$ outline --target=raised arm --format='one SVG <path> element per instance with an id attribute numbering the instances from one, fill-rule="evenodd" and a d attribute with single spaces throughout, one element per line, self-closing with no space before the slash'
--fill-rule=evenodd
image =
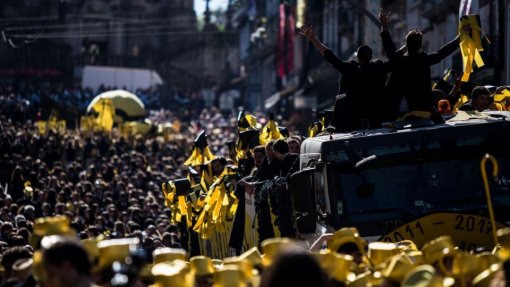
<path id="1" fill-rule="evenodd" d="M 324 55 L 324 53 L 328 48 L 321 42 L 318 39 L 315 35 L 311 27 L 309 27 L 305 25 L 303 25 L 300 30 L 300 34 L 306 37 L 315 47 L 320 53 L 322 55 Z"/>
<path id="2" fill-rule="evenodd" d="M 461 77 L 462 79 L 462 76 L 455 73 L 453 73 L 453 76 L 455 80 L 455 84 L 454 86 L 447 96 L 446 96 L 450 103 L 452 107 L 456 104 L 459 99 L 461 95 L 459 91 L 462 84 Z"/>
<path id="3" fill-rule="evenodd" d="M 329 63 L 335 67 L 338 71 L 343 72 L 346 67 L 346 62 L 340 59 L 327 47 L 321 42 L 317 38 L 310 27 L 303 25 L 300 30 L 300 34 L 306 37 L 324 57 Z"/>
<path id="4" fill-rule="evenodd" d="M 429 53 L 427 56 L 427 61 L 429 65 L 433 65 L 438 63 L 459 48 L 459 42 L 458 44 L 459 36 L 456 37 L 456 38 L 442 47 L 437 51 L 433 53 Z"/>
<path id="5" fill-rule="evenodd" d="M 399 54 L 397 54 L 397 49 L 393 42 L 390 34 L 387 28 L 388 28 L 388 21 L 391 15 L 391 12 L 386 12 L 382 9 L 381 8 L 379 15 L 379 21 L 381 25 L 381 35 L 383 47 L 385 51 L 387 56 L 390 60 Z"/>

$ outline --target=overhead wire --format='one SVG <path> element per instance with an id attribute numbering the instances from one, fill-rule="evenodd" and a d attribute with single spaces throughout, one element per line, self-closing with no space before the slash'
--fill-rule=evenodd
<path id="1" fill-rule="evenodd" d="M 149 13 L 143 14 L 139 12 L 121 13 L 117 16 L 111 17 L 106 15 L 96 14 L 68 14 L 68 19 L 76 19 L 81 22 L 77 22 L 64 24 L 50 24 L 51 21 L 59 19 L 50 15 L 51 7 L 51 3 L 48 1 L 46 17 L 20 17 L 0 19 L 0 23 L 4 26 L 1 32 L 4 41 L 10 44 L 12 47 L 17 48 L 40 39 L 75 38 L 90 37 L 117 37 L 140 36 L 171 35 L 190 35 L 203 33 L 199 30 L 187 31 L 172 31 L 177 29 L 192 27 L 188 24 L 184 23 L 172 23 L 172 27 L 163 23 L 170 23 L 176 20 L 171 18 L 151 18 L 148 16 L 161 15 L 157 13 Z M 35 22 L 46 21 L 43 25 L 17 25 L 10 26 L 7 24 L 17 22 Z M 198 17 L 191 15 L 184 15 L 179 17 L 180 22 L 191 19 L 195 20 Z M 236 33 L 232 32 L 219 31 L 215 32 L 210 31 L 207 33 Z M 20 46 L 13 39 L 18 41 L 25 39 Z M 39 30 L 36 34 L 30 30 Z M 101 22 L 90 23 L 89 20 Z M 128 17 L 129 14 L 138 17 Z M 93 19 L 95 17 L 104 19 Z M 120 27 L 114 25 L 116 25 L 123 25 Z"/>
<path id="2" fill-rule="evenodd" d="M 10 31 L 25 30 L 45 28 L 49 29 L 60 28 L 85 27 L 91 26 L 91 27 L 105 24 L 101 22 L 92 23 L 88 22 L 76 22 L 78 23 L 60 24 L 41 25 L 29 26 L 20 26 L 6 27 L 5 30 Z M 105 19 L 104 22 L 112 23 L 133 24 L 161 23 L 174 21 L 174 19 L 168 18 L 151 19 L 147 20 L 142 19 L 138 19 L 122 20 L 113 18 L 111 19 Z M 191 17 L 184 18 L 180 17 L 179 20 L 196 19 Z M 84 19 L 80 18 L 82 20 Z"/>
<path id="3" fill-rule="evenodd" d="M 168 31 L 166 32 L 149 32 L 151 33 L 143 32 L 134 32 L 122 33 L 114 32 L 110 33 L 86 34 L 72 34 L 64 35 L 60 34 L 50 35 L 41 35 L 37 38 L 44 39 L 48 39 L 71 38 L 98 37 L 117 37 L 140 36 L 152 36 L 161 35 L 159 36 L 166 35 L 189 35 L 202 34 L 202 31 L 196 31 L 176 32 Z M 235 34 L 238 32 L 232 31 L 207 31 L 207 34 Z M 11 38 L 30 38 L 32 35 L 21 35 L 17 36 L 15 35 Z"/>

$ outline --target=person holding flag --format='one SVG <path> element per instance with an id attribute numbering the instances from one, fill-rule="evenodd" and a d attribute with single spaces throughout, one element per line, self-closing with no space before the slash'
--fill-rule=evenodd
<path id="1" fill-rule="evenodd" d="M 410 31 L 406 37 L 406 41 L 407 53 L 403 54 L 398 53 L 388 30 L 388 21 L 392 12 L 385 12 L 382 8 L 379 14 L 379 19 L 381 26 L 381 35 L 384 49 L 391 65 L 391 75 L 387 87 L 389 92 L 388 105 L 388 112 L 390 117 L 394 119 L 407 113 L 413 111 L 433 112 L 432 101 L 431 66 L 438 63 L 459 48 L 459 35 L 437 51 L 432 53 L 426 53 L 422 51 L 422 33 L 418 28 Z M 442 122 L 442 119 L 437 112 L 430 115 L 435 122 Z"/>

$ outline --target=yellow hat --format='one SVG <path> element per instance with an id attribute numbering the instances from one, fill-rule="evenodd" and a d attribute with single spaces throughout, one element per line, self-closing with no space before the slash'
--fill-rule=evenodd
<path id="1" fill-rule="evenodd" d="M 50 247 L 59 242 L 61 242 L 67 239 L 67 237 L 62 235 L 51 235 L 49 236 L 45 236 L 42 238 L 40 243 L 41 249 L 46 250 L 50 248 Z"/>
<path id="2" fill-rule="evenodd" d="M 409 250 L 404 251 L 404 252 L 409 259 L 414 263 L 412 264 L 424 264 L 423 253 L 420 251 L 416 251 L 408 249 Z"/>
<path id="3" fill-rule="evenodd" d="M 253 247 L 239 256 L 240 259 L 249 261 L 253 266 L 258 266 L 262 264 L 262 257 L 257 247 Z"/>
<path id="4" fill-rule="evenodd" d="M 464 251 L 460 251 L 453 257 L 452 272 L 451 271 L 452 276 L 457 277 L 461 277 L 467 278 L 470 280 L 482 272 L 490 266 L 485 265 L 481 258 L 473 254 L 469 254 Z"/>
<path id="5" fill-rule="evenodd" d="M 441 236 L 424 244 L 421 250 L 423 254 L 424 263 L 432 265 L 436 262 L 443 259 L 445 257 L 450 255 L 454 255 L 456 253 L 455 246 L 450 236 Z"/>
<path id="6" fill-rule="evenodd" d="M 25 185 L 24 190 L 24 195 L 27 197 L 32 197 L 33 195 L 33 189 L 30 184 L 30 183 L 27 185 Z"/>
<path id="7" fill-rule="evenodd" d="M 223 266 L 225 267 L 214 274 L 214 280 L 213 287 L 242 287 L 246 286 L 245 278 L 243 272 L 236 266 L 231 265 L 227 266 Z"/>
<path id="8" fill-rule="evenodd" d="M 70 230 L 69 223 L 67 217 L 63 216 L 59 216 L 55 217 L 49 217 L 39 218 L 35 220 L 34 229 L 34 234 L 38 236 L 57 235 L 63 234 L 67 234 Z"/>
<path id="9" fill-rule="evenodd" d="M 176 248 L 169 248 L 165 247 L 163 248 L 159 248 L 153 251 L 153 259 L 155 264 L 165 262 L 170 262 L 174 260 L 181 260 L 185 261 L 187 258 L 187 253 L 184 249 Z"/>
<path id="10" fill-rule="evenodd" d="M 352 256 L 344 254 L 340 254 L 336 252 L 326 251 L 327 252 L 322 252 L 315 256 L 319 259 L 319 262 L 324 271 L 332 278 L 338 282 L 347 283 L 354 281 L 356 278 L 356 274 L 351 270 L 354 263 L 353 262 L 354 258 Z"/>
<path id="11" fill-rule="evenodd" d="M 192 278 L 188 272 L 189 268 L 187 262 L 177 259 L 171 262 L 158 263 L 152 266 L 151 271 L 155 283 L 152 287 L 164 287 L 168 286 L 177 287 L 192 287 Z"/>
<path id="12" fill-rule="evenodd" d="M 23 259 L 19 259 L 14 262 L 12 268 L 12 277 L 20 278 L 21 279 L 25 279 L 29 274 L 32 269 L 33 263 L 33 259 L 31 258 L 25 258 Z"/>
<path id="13" fill-rule="evenodd" d="M 60 235 L 72 238 L 76 238 L 76 232 L 70 228 L 69 223 L 67 217 L 63 216 L 59 216 L 55 217 L 49 217 L 39 218 L 35 220 L 34 227 L 34 231 L 29 240 L 31 245 L 34 247 L 38 247 L 39 241 L 45 236 Z"/>
<path id="14" fill-rule="evenodd" d="M 406 251 L 409 250 L 414 251 L 418 251 L 418 249 L 415 243 L 411 240 L 403 240 L 396 243 L 397 247 L 402 251 Z"/>
<path id="15" fill-rule="evenodd" d="M 333 234 L 333 238 L 328 242 L 328 249 L 336 252 L 344 244 L 348 243 L 352 243 L 356 244 L 359 250 L 364 253 L 367 244 L 365 240 L 360 237 L 358 230 L 354 227 L 345 227 L 347 228 L 342 228 L 338 230 Z"/>
<path id="16" fill-rule="evenodd" d="M 99 254 L 99 250 L 97 246 L 98 242 L 102 241 L 101 240 L 100 238 L 89 238 L 81 240 L 81 242 L 84 248 L 87 252 L 92 263 L 93 262 L 94 262 L 96 258 L 97 258 Z"/>
<path id="17" fill-rule="evenodd" d="M 401 283 L 401 286 L 406 287 L 441 287 L 452 286 L 455 282 L 453 279 L 448 277 L 444 278 L 438 275 L 433 267 L 429 265 L 422 265 L 415 268 L 405 276 Z"/>
<path id="18" fill-rule="evenodd" d="M 371 271 L 367 271 L 365 272 L 360 274 L 355 278 L 356 279 L 347 286 L 352 287 L 379 286 L 382 284 L 383 280 L 380 272 L 376 272 L 372 273 Z"/>
<path id="19" fill-rule="evenodd" d="M 282 238 L 276 237 L 278 238 L 271 238 L 264 240 L 261 244 L 263 255 L 264 253 L 263 260 L 263 265 L 268 266 L 272 263 L 279 253 L 283 250 L 292 247 L 295 242 L 288 238 Z"/>
<path id="20" fill-rule="evenodd" d="M 476 276 L 472 281 L 472 286 L 477 287 L 487 287 L 491 286 L 491 282 L 496 275 L 501 269 L 501 265 L 496 263 L 494 264 L 493 264 L 487 269 Z"/>
<path id="21" fill-rule="evenodd" d="M 215 269 L 220 268 L 224 267 L 223 266 L 223 261 L 219 259 L 212 259 L 212 264 Z"/>
<path id="22" fill-rule="evenodd" d="M 400 254 L 402 255 L 395 256 L 391 259 L 387 266 L 386 265 L 382 272 L 382 276 L 396 283 L 400 283 L 405 276 L 412 270 L 417 266 L 404 254 Z"/>
<path id="23" fill-rule="evenodd" d="M 498 257 L 499 257 L 504 261 L 510 258 L 510 227 L 508 227 L 497 230 L 497 235 L 498 241 L 501 247 L 498 251 L 497 253 Z"/>
<path id="24" fill-rule="evenodd" d="M 496 263 L 500 263 L 502 262 L 500 258 L 494 254 L 491 253 L 491 252 L 486 251 L 475 255 L 479 258 L 484 269 L 488 269 L 491 265 Z"/>
<path id="25" fill-rule="evenodd" d="M 250 279 L 255 275 L 254 272 L 254 268 L 252 264 L 248 261 L 246 260 L 242 260 L 238 257 L 230 257 L 228 258 L 224 258 L 223 262 L 225 267 L 226 266 L 237 266 L 243 273 L 246 279 Z"/>
<path id="26" fill-rule="evenodd" d="M 105 240 L 97 243 L 98 253 L 98 258 L 99 260 L 97 265 L 94 269 L 94 272 L 98 272 L 108 267 L 116 261 L 124 261 L 130 254 L 131 250 L 135 249 L 139 242 L 138 238 L 125 238 L 123 239 L 117 239 Z"/>
<path id="27" fill-rule="evenodd" d="M 400 250 L 395 243 L 381 242 L 371 242 L 368 246 L 368 255 L 371 262 L 374 266 L 376 266 L 384 263 L 392 257 L 400 252 Z"/>
<path id="28" fill-rule="evenodd" d="M 195 256 L 190 259 L 190 265 L 192 274 L 193 273 L 197 276 L 201 276 L 208 275 L 214 273 L 214 268 L 211 259 L 207 257 L 203 256 Z"/>
<path id="29" fill-rule="evenodd" d="M 41 250 L 36 250 L 33 255 L 32 260 L 33 258 L 33 266 L 32 270 L 34 277 L 34 279 L 38 282 L 44 282 L 45 280 L 45 274 L 42 262 L 43 251 Z"/>

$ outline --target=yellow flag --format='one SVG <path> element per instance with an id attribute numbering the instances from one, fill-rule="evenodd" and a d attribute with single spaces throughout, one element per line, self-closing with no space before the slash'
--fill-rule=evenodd
<path id="1" fill-rule="evenodd" d="M 278 126 L 278 124 L 273 120 L 269 120 L 269 121 L 263 129 L 259 139 L 261 144 L 265 145 L 272 140 L 282 139 L 283 137 L 280 132 Z"/>
<path id="2" fill-rule="evenodd" d="M 115 111 L 112 100 L 110 99 L 102 99 L 99 103 L 101 104 L 97 110 L 99 114 L 98 115 L 96 119 L 96 123 L 99 128 L 105 131 L 111 131 L 113 127 L 115 115 Z"/>
<path id="3" fill-rule="evenodd" d="M 494 97 L 494 102 L 500 102 L 508 100 L 510 100 L 510 91 L 507 89 L 505 89 L 499 93 L 495 94 Z"/>
<path id="4" fill-rule="evenodd" d="M 463 104 L 469 101 L 468 97 L 467 96 L 462 94 L 456 104 L 454 105 L 453 112 L 456 113 Z"/>
<path id="5" fill-rule="evenodd" d="M 479 68 L 484 66 L 484 62 L 482 58 L 480 53 L 483 49 L 481 41 L 481 37 L 482 31 L 480 26 L 479 17 L 478 15 L 467 15 L 461 17 L 459 25 L 460 44 L 460 48 L 463 60 L 464 72 L 461 79 L 463 82 L 467 82 L 473 70 L 473 63 Z M 466 32 L 466 27 L 469 27 L 471 33 Z"/>
<path id="6" fill-rule="evenodd" d="M 44 121 L 38 121 L 36 122 L 35 123 L 35 124 L 38 130 L 39 134 L 43 135 L 47 133 L 47 123 Z"/>
<path id="7" fill-rule="evenodd" d="M 66 130 L 66 122 L 65 120 L 61 120 L 57 122 L 57 130 L 59 134 L 65 134 Z"/>
<path id="8" fill-rule="evenodd" d="M 55 110 L 53 110 L 50 115 L 47 122 L 47 127 L 48 129 L 53 131 L 56 132 L 58 131 L 58 121 L 57 114 Z"/>
<path id="9" fill-rule="evenodd" d="M 83 133 L 84 132 L 92 131 L 94 127 L 94 118 L 90 116 L 82 116 L 80 119 L 80 129 Z"/>

